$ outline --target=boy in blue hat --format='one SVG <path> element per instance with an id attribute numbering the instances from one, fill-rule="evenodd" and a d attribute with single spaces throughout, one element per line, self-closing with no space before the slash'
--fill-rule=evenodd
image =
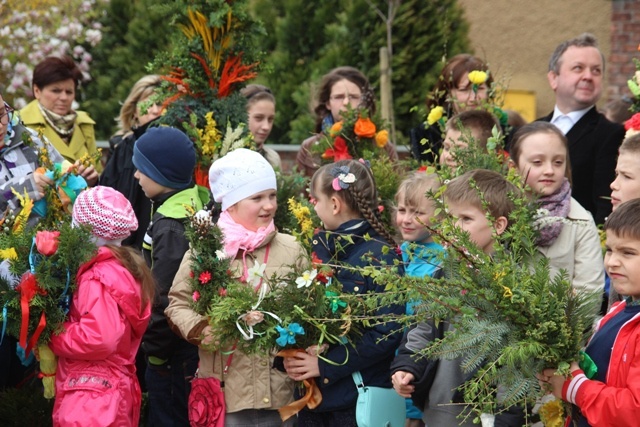
<path id="1" fill-rule="evenodd" d="M 149 425 L 160 426 L 188 425 L 187 401 L 190 389 L 190 381 L 196 371 L 198 362 L 198 348 L 177 336 L 171 329 L 164 314 L 164 310 L 168 305 L 168 293 L 183 257 L 188 248 L 188 241 L 184 235 L 187 216 L 186 206 L 192 206 L 198 211 L 209 201 L 208 190 L 195 185 L 192 178 L 196 162 L 195 146 L 185 133 L 170 127 L 159 127 L 150 129 L 135 142 L 133 162 L 137 170 L 134 175 L 145 194 L 152 201 L 152 218 L 144 238 L 142 251 L 156 282 L 156 292 L 150 322 L 142 341 L 142 349 L 146 352 L 147 364 L 145 378 L 149 399 Z"/>

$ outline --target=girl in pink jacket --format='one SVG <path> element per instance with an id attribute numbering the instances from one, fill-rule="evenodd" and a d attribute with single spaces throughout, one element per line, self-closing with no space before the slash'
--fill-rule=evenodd
<path id="1" fill-rule="evenodd" d="M 56 398 L 53 413 L 53 426 L 138 426 L 141 402 L 141 390 L 136 376 L 135 357 L 150 316 L 150 304 L 154 287 L 152 277 L 141 256 L 129 248 L 119 246 L 120 242 L 136 229 L 138 224 L 131 205 L 124 196 L 111 188 L 98 186 L 81 193 L 74 204 L 73 219 L 75 223 L 91 225 L 94 238 L 98 248 L 95 257 L 81 267 L 77 275 L 78 285 L 73 297 L 68 319 L 64 324 L 64 332 L 51 338 L 50 347 L 59 358 L 56 379 Z"/>

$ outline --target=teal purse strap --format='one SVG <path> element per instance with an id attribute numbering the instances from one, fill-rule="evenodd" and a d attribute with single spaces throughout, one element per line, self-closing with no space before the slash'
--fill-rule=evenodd
<path id="1" fill-rule="evenodd" d="M 352 377 L 355 384 L 359 394 L 364 393 L 364 387 L 363 379 L 359 371 L 357 371 L 352 373 Z"/>

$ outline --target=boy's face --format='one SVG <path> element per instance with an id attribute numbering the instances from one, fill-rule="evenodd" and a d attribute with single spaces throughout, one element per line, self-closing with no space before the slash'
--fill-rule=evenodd
<path id="1" fill-rule="evenodd" d="M 606 234 L 606 251 L 604 263 L 607 272 L 615 289 L 620 295 L 631 296 L 633 300 L 640 299 L 640 240 L 634 237 L 623 237 L 607 229 Z"/>
<path id="2" fill-rule="evenodd" d="M 465 131 L 464 133 L 456 129 L 448 129 L 445 134 L 442 152 L 439 159 L 440 166 L 446 166 L 454 170 L 458 165 L 452 154 L 456 149 L 463 149 L 468 147 L 468 139 L 469 133 Z M 479 140 L 478 132 L 474 129 L 470 129 L 471 134 L 470 135 L 475 141 Z"/>
<path id="3" fill-rule="evenodd" d="M 260 228 L 267 227 L 273 219 L 277 208 L 277 194 L 275 189 L 268 189 L 241 200 L 227 209 L 227 211 L 235 222 L 241 225 L 248 230 L 252 231 L 256 231 Z"/>
<path id="4" fill-rule="evenodd" d="M 625 202 L 636 198 L 640 198 L 640 154 L 636 153 L 623 151 L 619 155 L 616 167 L 616 179 L 611 183 L 610 187 L 612 191 L 611 198 L 613 210 L 615 211 L 619 205 Z"/>
<path id="5" fill-rule="evenodd" d="M 396 225 L 401 234 L 404 241 L 425 243 L 431 240 L 430 232 L 424 226 L 430 224 L 429 220 L 433 215 L 434 210 L 433 203 L 425 198 L 418 207 L 409 206 L 405 203 L 404 196 L 399 196 L 396 214 Z"/>
<path id="6" fill-rule="evenodd" d="M 494 246 L 495 242 L 493 236 L 494 228 L 486 216 L 486 213 L 476 206 L 466 203 L 456 203 L 447 201 L 449 215 L 456 221 L 455 225 L 461 229 L 469 233 L 471 239 L 485 254 L 492 254 L 495 250 Z M 501 234 L 506 226 L 506 218 L 500 217 L 496 222 L 495 228 L 497 233 Z M 502 223 L 504 219 L 504 227 Z"/>
<path id="7" fill-rule="evenodd" d="M 133 176 L 138 180 L 141 187 L 146 197 L 150 199 L 153 199 L 162 194 L 172 191 L 172 190 L 157 183 L 147 176 L 138 170 L 137 169 Z"/>

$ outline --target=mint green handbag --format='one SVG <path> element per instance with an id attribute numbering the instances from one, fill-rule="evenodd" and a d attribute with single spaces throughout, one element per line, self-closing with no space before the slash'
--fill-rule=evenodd
<path id="1" fill-rule="evenodd" d="M 405 399 L 396 393 L 393 388 L 388 388 L 365 386 L 360 371 L 352 373 L 353 379 L 358 391 L 358 396 L 356 410 L 356 419 L 358 427 L 404 427 L 406 416 L 406 412 Z"/>

